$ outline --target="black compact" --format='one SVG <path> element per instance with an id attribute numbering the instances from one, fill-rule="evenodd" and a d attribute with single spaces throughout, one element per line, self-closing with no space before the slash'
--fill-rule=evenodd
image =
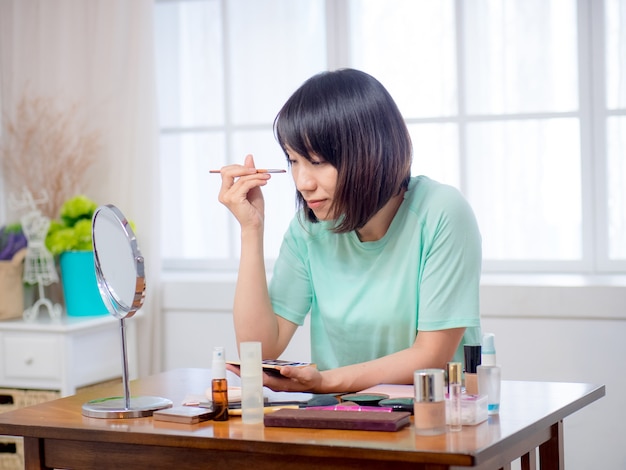
<path id="1" fill-rule="evenodd" d="M 405 411 L 409 412 L 413 415 L 413 398 L 407 397 L 400 398 L 392 398 L 381 400 L 378 405 L 382 407 L 390 408 L 394 411 Z"/>

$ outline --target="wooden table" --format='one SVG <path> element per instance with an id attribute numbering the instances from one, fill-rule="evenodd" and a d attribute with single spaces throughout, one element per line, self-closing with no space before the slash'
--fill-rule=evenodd
<path id="1" fill-rule="evenodd" d="M 563 419 L 603 396 L 606 387 L 579 383 L 506 382 L 502 384 L 501 414 L 477 426 L 464 426 L 462 431 L 438 436 L 415 436 L 412 425 L 398 432 L 347 431 L 285 428 L 266 428 L 262 425 L 245 425 L 235 416 L 227 422 L 207 422 L 191 425 L 155 421 L 151 418 L 123 419 L 83 418 L 80 407 L 88 400 L 121 394 L 120 386 L 112 385 L 50 402 L 0 414 L 0 434 L 24 436 L 26 469 L 56 468 L 105 469 L 173 469 L 228 469 L 245 468 L 254 470 L 284 468 L 312 469 L 331 468 L 363 469 L 370 468 L 453 469 L 467 467 L 486 469 L 508 468 L 510 462 L 521 457 L 523 468 L 535 469 L 535 449 L 539 448 L 540 468 L 563 469 Z M 210 384 L 210 371 L 202 369 L 179 369 L 131 382 L 132 395 L 152 395 L 171 399 L 178 406 L 187 395 L 202 393 Z"/>

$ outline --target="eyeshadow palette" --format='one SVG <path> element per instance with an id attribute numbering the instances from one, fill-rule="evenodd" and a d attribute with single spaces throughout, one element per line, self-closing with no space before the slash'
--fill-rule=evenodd
<path id="1" fill-rule="evenodd" d="M 274 427 L 312 428 L 329 429 L 356 430 L 377 431 L 397 431 L 410 424 L 410 412 L 382 412 L 327 410 L 314 410 L 306 409 L 282 409 L 265 415 L 264 420 L 265 426 Z"/>

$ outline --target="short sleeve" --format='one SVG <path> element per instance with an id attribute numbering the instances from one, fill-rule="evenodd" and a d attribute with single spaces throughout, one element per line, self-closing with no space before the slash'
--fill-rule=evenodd
<path id="1" fill-rule="evenodd" d="M 423 269 L 419 287 L 418 330 L 430 331 L 458 327 L 480 327 L 479 302 L 479 289 L 482 255 L 480 232 L 472 209 L 460 193 L 450 186 L 440 185 L 432 195 L 431 208 L 426 215 L 424 227 L 429 233 L 423 238 L 428 241 L 424 248 Z"/>
<path id="2" fill-rule="evenodd" d="M 298 325 L 302 325 L 311 307 L 312 295 L 306 240 L 303 235 L 304 229 L 296 216 L 292 221 L 283 239 L 278 257 L 275 263 L 272 276 L 269 285 L 269 292 L 274 311 L 278 315 Z"/>

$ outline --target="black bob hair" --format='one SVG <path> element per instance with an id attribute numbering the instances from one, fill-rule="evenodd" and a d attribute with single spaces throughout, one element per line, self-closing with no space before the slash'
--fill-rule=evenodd
<path id="1" fill-rule="evenodd" d="M 302 84 L 287 101 L 274 120 L 274 134 L 286 155 L 288 146 L 298 154 L 308 159 L 318 155 L 338 170 L 336 189 L 332 211 L 336 220 L 335 233 L 344 233 L 359 229 L 395 195 L 408 186 L 412 156 L 412 146 L 408 130 L 399 109 L 388 92 L 378 80 L 366 73 L 351 68 L 319 73 Z M 312 210 L 307 210 L 302 195 L 297 191 L 297 207 L 305 209 L 306 217 L 313 222 L 318 222 Z"/>

